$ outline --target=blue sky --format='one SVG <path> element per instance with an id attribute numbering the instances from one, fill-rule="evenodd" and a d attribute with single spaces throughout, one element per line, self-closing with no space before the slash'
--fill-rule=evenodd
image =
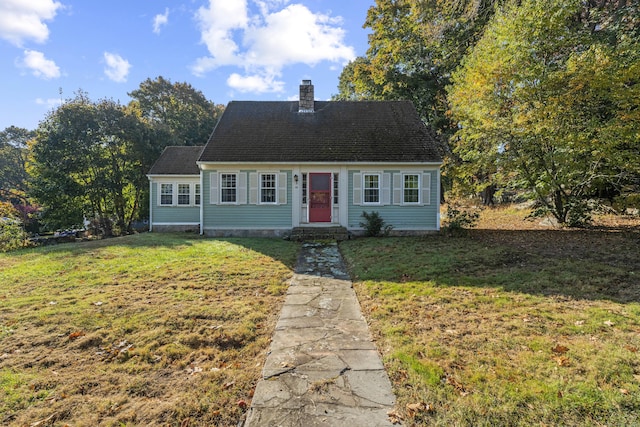
<path id="1" fill-rule="evenodd" d="M 327 99 L 337 92 L 338 78 L 343 67 L 348 61 L 367 52 L 367 30 L 362 28 L 368 10 L 375 0 L 200 0 L 168 1 L 120 0 L 98 1 L 76 0 L 0 0 L 0 56 L 2 67 L 0 82 L 0 131 L 11 125 L 34 130 L 46 114 L 80 89 L 88 93 L 91 99 L 111 98 L 126 104 L 130 100 L 127 94 L 138 87 L 144 79 L 162 76 L 174 82 L 187 82 L 215 103 L 225 104 L 231 100 L 296 100 L 301 79 L 312 79 L 317 100 Z"/>

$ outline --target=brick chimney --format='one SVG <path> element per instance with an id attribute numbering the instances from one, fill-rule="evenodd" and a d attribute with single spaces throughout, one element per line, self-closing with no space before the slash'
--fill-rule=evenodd
<path id="1" fill-rule="evenodd" d="M 311 82 L 311 80 L 303 80 L 300 86 L 299 107 L 299 113 L 314 113 L 314 87 Z"/>

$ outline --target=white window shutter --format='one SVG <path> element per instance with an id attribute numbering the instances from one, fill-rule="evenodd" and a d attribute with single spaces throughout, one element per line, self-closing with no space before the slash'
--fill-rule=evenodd
<path id="1" fill-rule="evenodd" d="M 218 173 L 216 172 L 211 172 L 210 175 L 210 204 L 218 204 L 218 193 L 219 195 L 218 186 Z"/>
<path id="2" fill-rule="evenodd" d="M 422 175 L 422 198 L 421 202 L 425 205 L 429 205 L 431 202 L 431 175 L 430 173 L 426 173 Z"/>
<path id="3" fill-rule="evenodd" d="M 258 173 L 253 172 L 249 174 L 249 204 L 258 204 L 259 197 L 258 196 L 259 191 L 258 180 L 259 176 Z"/>
<path id="4" fill-rule="evenodd" d="M 247 204 L 247 175 L 245 172 L 241 172 L 238 174 L 237 189 L 237 204 Z"/>
<path id="5" fill-rule="evenodd" d="M 400 172 L 400 174 L 393 174 L 393 204 L 398 205 L 402 204 L 403 183 L 402 180 L 403 176 Z"/>
<path id="6" fill-rule="evenodd" d="M 382 176 L 381 200 L 381 205 L 387 205 L 391 204 L 391 174 L 387 173 L 383 173 Z"/>
<path id="7" fill-rule="evenodd" d="M 278 192 L 277 196 L 278 204 L 283 205 L 287 205 L 287 196 L 288 182 L 287 177 L 288 179 L 287 173 L 278 173 L 278 187 L 277 192 Z"/>
<path id="8" fill-rule="evenodd" d="M 362 198 L 363 200 L 362 191 L 362 174 L 360 173 L 354 173 L 353 176 L 353 204 L 356 205 L 362 205 Z"/>

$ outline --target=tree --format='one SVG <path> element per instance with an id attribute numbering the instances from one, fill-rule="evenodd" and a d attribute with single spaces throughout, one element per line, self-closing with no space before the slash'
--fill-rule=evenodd
<path id="1" fill-rule="evenodd" d="M 338 99 L 407 99 L 413 102 L 424 121 L 445 133 L 450 133 L 450 122 L 446 116 L 447 107 L 445 87 L 449 84 L 450 73 L 456 68 L 467 51 L 479 39 L 499 0 L 459 0 L 455 1 L 435 0 L 376 0 L 375 5 L 369 8 L 364 26 L 372 30 L 369 39 L 369 48 L 365 57 L 356 59 L 345 67 L 341 76 Z"/>
<path id="2" fill-rule="evenodd" d="M 561 224 L 578 225 L 588 220 L 591 207 L 588 201 L 600 187 L 611 185 L 618 188 L 632 176 L 638 176 L 640 122 L 638 93 L 640 82 L 637 78 L 640 65 L 639 46 L 635 26 L 629 24 L 629 2 L 619 1 L 552 0 L 544 3 L 531 0 L 522 0 L 508 5 L 495 15 L 481 39 L 454 75 L 449 95 L 453 116 L 458 123 L 454 151 L 462 161 L 457 170 L 457 175 L 474 185 L 503 185 L 507 175 L 510 182 L 530 191 L 544 211 L 552 213 Z"/>
<path id="3" fill-rule="evenodd" d="M 13 207 L 11 203 L 0 201 L 0 252 L 4 252 L 19 248 L 25 245 L 26 236 L 19 218 L 19 212 Z"/>
<path id="4" fill-rule="evenodd" d="M 28 141 L 35 136 L 35 132 L 13 126 L 10 126 L 0 133 L 0 200 L 11 201 L 24 200 L 26 188 L 27 176 L 25 165 Z"/>
<path id="5" fill-rule="evenodd" d="M 130 110 L 111 100 L 91 101 L 85 93 L 81 92 L 51 113 L 40 123 L 35 140 L 31 147 L 32 157 L 30 172 L 32 177 L 31 186 L 32 195 L 44 206 L 43 219 L 50 228 L 63 228 L 80 226 L 85 218 L 96 220 L 106 235 L 127 232 L 140 207 L 141 196 L 146 188 L 143 165 L 148 155 L 152 134 L 144 122 Z"/>
<path id="6" fill-rule="evenodd" d="M 442 186 L 451 186 L 450 165 L 458 162 L 448 142 L 450 136 L 455 130 L 450 117 L 446 89 L 450 82 L 451 73 L 457 68 L 464 56 L 481 36 L 497 5 L 507 0 L 376 0 L 375 5 L 369 8 L 364 26 L 372 31 L 369 37 L 369 48 L 365 57 L 356 58 L 345 67 L 340 77 L 339 92 L 334 99 L 411 100 L 423 121 L 436 130 L 440 137 L 440 151 L 445 161 Z"/>
<path id="7" fill-rule="evenodd" d="M 174 83 L 160 76 L 154 80 L 148 79 L 141 83 L 139 88 L 128 94 L 133 100 L 130 107 L 139 109 L 141 116 L 153 126 L 158 135 L 164 138 L 156 142 L 156 150 L 158 155 L 166 145 L 203 145 L 207 142 L 210 135 L 224 109 L 223 105 L 217 105 L 206 99 L 202 92 L 195 90 L 189 83 Z"/>

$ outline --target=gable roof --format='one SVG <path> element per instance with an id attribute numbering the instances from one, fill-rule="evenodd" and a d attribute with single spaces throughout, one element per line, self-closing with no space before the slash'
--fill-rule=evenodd
<path id="1" fill-rule="evenodd" d="M 298 112 L 298 101 L 287 102 L 233 101 L 228 105 L 198 160 L 202 162 L 435 162 L 442 162 L 437 149 L 438 143 L 434 132 L 428 129 L 420 119 L 411 101 L 315 101 L 315 112 Z"/>
<path id="2" fill-rule="evenodd" d="M 196 162 L 200 156 L 204 147 L 202 146 L 167 146 L 149 171 L 149 175 L 165 174 L 166 175 L 199 175 L 200 171 Z"/>

